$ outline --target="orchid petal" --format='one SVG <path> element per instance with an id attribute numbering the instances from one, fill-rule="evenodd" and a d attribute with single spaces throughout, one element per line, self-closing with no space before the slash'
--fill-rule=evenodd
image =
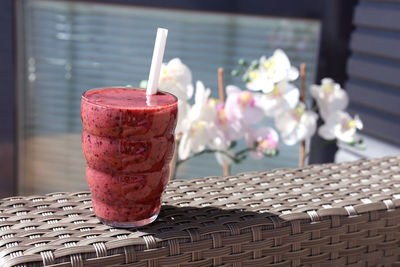
<path id="1" fill-rule="evenodd" d="M 346 112 L 340 110 L 330 114 L 325 120 L 325 124 L 320 127 L 319 132 L 320 136 L 324 138 L 330 140 L 336 138 L 343 142 L 349 143 L 353 142 L 357 139 L 356 132 L 359 127 L 362 127 L 362 123 L 357 114 L 353 120 L 350 115 Z"/>
<path id="2" fill-rule="evenodd" d="M 354 117 L 354 120 L 356 124 L 356 128 L 360 130 L 364 129 L 363 128 L 363 123 L 360 118 L 358 114 L 357 113 Z"/>
<path id="3" fill-rule="evenodd" d="M 178 97 L 178 99 L 187 99 L 187 86 L 192 83 L 192 75 L 190 69 L 184 64 L 183 64 L 179 58 L 175 58 L 171 60 L 166 64 L 164 62 L 161 67 L 160 77 L 159 84 L 159 89 L 172 93 Z"/>
<path id="4" fill-rule="evenodd" d="M 291 66 L 289 59 L 282 49 L 278 49 L 274 51 L 272 56 L 268 58 L 262 56 L 259 61 L 259 67 L 251 67 L 246 71 L 245 76 L 248 80 L 246 83 L 246 87 L 250 90 L 255 91 L 261 91 L 265 93 L 271 93 L 274 89 L 274 85 L 279 82 L 286 80 L 287 81 L 291 81 L 297 79 L 299 75 L 299 72 L 297 68 Z"/>
<path id="5" fill-rule="evenodd" d="M 310 85 L 310 93 L 317 103 L 321 115 L 324 120 L 327 120 L 330 114 L 337 112 L 335 111 L 344 110 L 348 106 L 349 100 L 348 94 L 341 88 L 339 84 L 335 83 L 331 78 L 325 78 L 321 80 L 321 85 Z"/>
<path id="6" fill-rule="evenodd" d="M 233 85 L 230 85 L 226 86 L 226 92 L 228 95 L 238 93 L 242 92 L 240 91 L 242 90 L 238 87 Z"/>
<path id="7" fill-rule="evenodd" d="M 288 74 L 288 78 L 291 82 L 292 81 L 296 80 L 299 76 L 299 70 L 297 68 L 293 67 L 291 67 Z"/>
<path id="8" fill-rule="evenodd" d="M 252 159 L 257 160 L 259 160 L 263 158 L 263 154 L 255 151 L 251 151 L 250 153 L 250 157 L 251 155 Z"/>
<path id="9" fill-rule="evenodd" d="M 299 102 L 299 98 L 300 94 L 299 90 L 297 88 L 293 87 L 283 95 L 284 100 L 287 104 L 290 109 L 294 108 Z"/>
<path id="10" fill-rule="evenodd" d="M 180 159 L 183 160 L 187 159 L 190 155 L 191 147 L 192 140 L 189 138 L 188 134 L 184 134 L 179 142 L 178 153 Z"/>
<path id="11" fill-rule="evenodd" d="M 321 126 L 320 126 L 318 130 L 318 134 L 324 139 L 327 140 L 334 140 L 336 138 L 335 135 L 334 128 L 332 127 L 330 127 L 330 125 L 325 124 Z"/>
<path id="12" fill-rule="evenodd" d="M 192 95 L 193 97 L 194 91 L 194 86 L 192 84 L 188 84 L 190 85 L 187 85 L 186 89 L 187 95 L 187 99 L 191 99 Z"/>
<path id="13" fill-rule="evenodd" d="M 299 103 L 295 109 L 291 109 L 282 113 L 275 119 L 276 127 L 280 131 L 282 138 L 283 142 L 288 145 L 293 145 L 299 141 L 310 138 L 314 134 L 316 130 L 316 124 L 318 116 L 315 112 L 311 111 L 306 111 L 304 103 Z"/>
<path id="14" fill-rule="evenodd" d="M 262 103 L 260 95 L 253 93 L 249 91 L 242 91 L 238 88 L 233 86 L 227 86 L 230 88 L 228 96 L 225 105 L 225 114 L 228 120 L 231 121 L 239 120 L 243 124 L 253 124 L 263 119 L 264 113 L 261 107 Z"/>

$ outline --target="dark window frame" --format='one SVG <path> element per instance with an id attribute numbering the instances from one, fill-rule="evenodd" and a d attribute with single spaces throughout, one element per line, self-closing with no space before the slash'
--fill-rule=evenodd
<path id="1" fill-rule="evenodd" d="M 318 59 L 316 81 L 328 75 L 341 84 L 345 82 L 346 76 L 345 72 L 347 58 L 349 54 L 348 44 L 352 27 L 351 22 L 353 10 L 358 0 L 339 0 L 335 1 L 325 0 L 305 0 L 301 1 L 289 0 L 272 1 L 252 0 L 216 0 L 167 0 L 86 0 L 82 1 L 72 0 L 78 2 L 100 3 L 130 5 L 198 11 L 218 12 L 247 15 L 287 17 L 317 19 L 321 21 L 320 51 Z M 0 196 L 3 197 L 17 194 L 18 160 L 18 138 L 17 127 L 18 123 L 17 102 L 17 73 L 16 36 L 17 25 L 16 12 L 17 0 L 1 0 L 0 5 L 0 31 L 4 40 L 0 44 L 0 52 L 3 61 L 0 70 L 0 77 L 2 82 L 0 104 Z M 310 156 L 310 163 L 317 163 L 333 161 L 334 154 L 337 149 L 336 145 L 331 145 L 313 152 Z M 317 144 L 322 141 L 318 138 L 314 138 L 311 144 Z"/>
<path id="2" fill-rule="evenodd" d="M 16 89 L 16 60 L 15 55 L 16 51 L 15 46 L 15 25 L 14 0 L 5 0 L 0 2 L 0 32 L 2 36 L 2 40 L 0 43 L 0 53 L 2 60 L 0 70 L 1 91 L 0 104 L 0 197 L 8 196 L 16 192 L 17 182 L 17 156 L 16 111 L 16 104 L 17 100 Z"/>

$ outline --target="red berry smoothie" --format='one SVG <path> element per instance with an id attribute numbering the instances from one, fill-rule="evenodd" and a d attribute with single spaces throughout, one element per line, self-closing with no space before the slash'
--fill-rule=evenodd
<path id="1" fill-rule="evenodd" d="M 87 163 L 86 172 L 86 177 L 92 196 L 92 202 L 95 214 L 104 223 L 118 227 L 135 227 L 150 223 L 157 218 L 161 205 L 161 196 L 168 181 L 169 173 L 169 163 L 172 159 L 175 139 L 174 134 L 177 118 L 177 98 L 171 94 L 159 92 L 155 95 L 147 96 L 144 90 L 128 88 L 101 88 L 89 90 L 83 94 L 81 105 L 81 118 L 83 127 L 82 140 L 83 152 Z"/>

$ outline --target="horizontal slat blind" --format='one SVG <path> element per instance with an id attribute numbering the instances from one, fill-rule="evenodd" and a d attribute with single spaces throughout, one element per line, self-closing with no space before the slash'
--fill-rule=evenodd
<path id="1" fill-rule="evenodd" d="M 19 41 L 22 45 L 25 57 L 26 73 L 24 77 L 25 85 L 22 89 L 25 111 L 22 131 L 24 135 L 22 150 L 21 192 L 45 192 L 57 190 L 75 190 L 86 187 L 84 176 L 84 162 L 81 150 L 80 137 L 81 128 L 80 115 L 80 97 L 85 90 L 96 87 L 123 85 L 137 86 L 142 79 L 147 79 L 150 65 L 156 29 L 159 25 L 169 29 L 165 61 L 178 56 L 192 69 L 194 81 L 200 80 L 213 89 L 213 95 L 217 97 L 217 67 L 223 67 L 227 70 L 226 84 L 234 83 L 242 86 L 240 79 L 230 77 L 229 72 L 235 67 L 239 58 L 255 59 L 264 54 L 269 55 L 277 48 L 285 49 L 295 66 L 306 61 L 309 71 L 308 82 L 313 82 L 319 35 L 319 21 L 243 16 L 179 11 L 111 5 L 74 3 L 55 1 L 25 1 L 24 16 L 25 33 L 24 39 Z M 234 168 L 233 172 L 261 169 L 280 166 L 295 166 L 297 162 L 297 147 L 284 147 L 279 158 L 255 162 L 251 161 Z M 191 162 L 180 169 L 179 177 L 192 177 L 221 174 L 212 156 L 208 156 Z"/>
<path id="2" fill-rule="evenodd" d="M 345 86 L 350 94 L 351 101 L 351 105 L 350 109 L 352 113 L 360 114 L 364 122 L 365 128 L 364 132 L 374 136 L 396 144 L 400 144 L 399 136 L 400 132 L 400 12 L 400 2 L 370 1 L 361 1 L 356 8 L 354 17 L 355 31 L 353 32 L 350 46 L 352 54 L 348 62 L 347 71 L 349 79 Z"/>
<path id="3" fill-rule="evenodd" d="M 363 53 L 368 55 L 377 56 L 384 58 L 400 60 L 400 49 L 395 49 L 400 47 L 400 40 L 398 37 L 398 35 L 388 32 L 386 34 L 382 34 L 379 30 L 368 29 L 368 30 L 360 28 L 355 31 L 352 36 L 351 49 L 355 52 Z"/>
<path id="4" fill-rule="evenodd" d="M 400 116 L 400 111 L 399 107 L 400 99 L 400 95 L 396 91 L 396 90 L 390 87 L 382 85 L 378 85 L 357 80 L 351 80 L 348 84 L 347 89 L 349 93 L 350 98 L 353 101 L 365 103 L 364 105 L 368 108 L 372 109 L 372 113 L 375 110 L 382 113 L 386 113 L 391 114 L 396 116 Z M 371 101 L 371 99 L 380 100 L 378 101 Z"/>

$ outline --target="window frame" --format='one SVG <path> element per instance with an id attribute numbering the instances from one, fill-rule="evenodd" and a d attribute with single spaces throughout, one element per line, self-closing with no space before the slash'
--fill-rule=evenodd
<path id="1" fill-rule="evenodd" d="M 10 0 L 4 0 L 0 2 L 0 32 L 2 35 L 2 40 L 0 43 L 0 54 L 2 59 L 2 63 L 0 69 L 1 93 L 0 102 L 0 171 L 0 197 L 8 196 L 16 192 L 17 162 L 17 152 L 16 115 L 17 111 L 16 106 L 17 101 L 16 88 L 16 69 L 15 28 L 15 24 L 14 1 Z"/>
<path id="2" fill-rule="evenodd" d="M 78 2 L 141 6 L 182 10 L 230 13 L 234 14 L 264 16 L 271 16 L 310 19 L 317 19 L 321 21 L 320 51 L 318 57 L 316 82 L 329 75 L 342 85 L 346 78 L 346 63 L 349 52 L 348 46 L 351 32 L 353 28 L 351 23 L 353 11 L 358 0 L 339 0 L 335 1 L 325 0 L 305 0 L 301 1 L 287 0 L 280 0 L 278 5 L 276 1 L 249 0 L 245 1 L 235 0 L 222 0 L 218 1 L 212 0 L 188 0 L 184 1 L 178 0 L 151 0 L 73 0 L 69 2 Z M 24 66 L 18 66 L 18 61 L 16 36 L 18 28 L 17 21 L 17 6 L 27 0 L 1 0 L 0 5 L 0 31 L 4 40 L 0 43 L 0 53 L 3 57 L 2 68 L 0 68 L 0 76 L 2 83 L 2 96 L 0 100 L 0 120 L 1 124 L 0 137 L 0 176 L 0 198 L 17 194 L 18 164 L 18 90 L 17 71 Z M 334 161 L 334 155 L 337 149 L 336 145 L 331 145 L 322 149 L 312 152 L 309 159 L 309 163 L 317 163 Z M 320 137 L 314 137 L 310 145 L 321 143 Z"/>

